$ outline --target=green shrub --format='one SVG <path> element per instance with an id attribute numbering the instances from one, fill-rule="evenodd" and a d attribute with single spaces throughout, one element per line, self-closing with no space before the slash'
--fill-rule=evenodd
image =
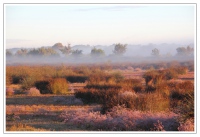
<path id="1" fill-rule="evenodd" d="M 66 94 L 68 91 L 68 82 L 67 84 L 66 79 L 62 78 L 54 78 L 56 79 L 51 79 L 49 82 L 49 88 L 52 92 L 54 94 Z"/>
<path id="2" fill-rule="evenodd" d="M 162 95 L 163 94 L 157 93 L 156 92 L 154 93 L 142 94 L 138 96 L 135 100 L 135 108 L 136 110 L 145 111 L 149 111 L 156 112 L 165 111 L 170 109 L 170 102 L 169 98 Z"/>
<path id="3" fill-rule="evenodd" d="M 33 77 L 29 76 L 31 77 L 26 77 L 24 78 L 20 81 L 22 89 L 25 90 L 27 90 L 34 86 L 36 80 L 35 77 Z"/>

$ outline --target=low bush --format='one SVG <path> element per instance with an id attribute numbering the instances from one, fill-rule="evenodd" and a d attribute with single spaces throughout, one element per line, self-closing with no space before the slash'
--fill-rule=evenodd
<path id="1" fill-rule="evenodd" d="M 170 93 L 170 105 L 172 109 L 175 113 L 177 113 L 181 115 L 181 121 L 185 122 L 186 121 L 189 119 L 194 119 L 194 83 L 190 81 L 183 81 L 185 82 L 177 83 L 173 83 L 173 85 L 172 89 Z"/>
<path id="2" fill-rule="evenodd" d="M 183 75 L 181 74 L 186 74 L 188 72 L 188 68 L 186 67 L 181 66 L 176 68 L 175 69 L 175 70 L 177 73 Z"/>
<path id="3" fill-rule="evenodd" d="M 180 126 L 178 128 L 179 131 L 194 131 L 194 119 L 188 119 L 184 122 L 180 123 Z"/>
<path id="4" fill-rule="evenodd" d="M 52 94 L 52 92 L 53 91 L 49 90 L 49 81 L 47 80 L 43 80 L 41 81 L 37 81 L 35 82 L 35 86 L 38 90 L 39 88 L 40 93 L 43 94 Z"/>
<path id="5" fill-rule="evenodd" d="M 178 74 L 176 70 L 173 68 L 169 68 L 171 69 L 167 69 L 163 71 L 164 76 L 165 74 L 165 79 L 167 80 L 174 79 L 178 78 Z"/>
<path id="6" fill-rule="evenodd" d="M 19 83 L 23 80 L 24 76 L 20 75 L 13 75 L 11 79 L 12 79 L 12 82 L 10 83 L 15 84 L 21 84 Z"/>
<path id="7" fill-rule="evenodd" d="M 88 80 L 88 76 L 68 76 L 66 77 L 67 81 L 69 81 L 71 83 L 83 83 L 87 81 Z"/>
<path id="8" fill-rule="evenodd" d="M 53 94 L 66 94 L 68 91 L 68 84 L 66 80 L 67 79 L 61 78 L 56 78 L 49 80 L 49 86 L 50 92 L 51 90 Z"/>
<path id="9" fill-rule="evenodd" d="M 27 91 L 26 90 L 26 95 L 33 96 L 37 96 L 41 95 L 39 90 L 37 88 L 33 87 L 31 88 Z"/>
<path id="10" fill-rule="evenodd" d="M 139 94 L 135 100 L 134 105 L 135 103 L 135 110 L 143 111 L 147 111 L 156 112 L 166 111 L 170 110 L 170 101 L 168 97 L 166 97 L 159 93 L 155 92 L 156 93 L 149 93 L 143 94 Z"/>
<path id="11" fill-rule="evenodd" d="M 7 89 L 6 87 L 6 95 L 9 96 L 14 95 L 14 91 L 13 88 L 8 87 Z"/>
<path id="12" fill-rule="evenodd" d="M 125 79 L 118 84 L 119 85 L 124 88 L 122 89 L 124 90 L 132 90 L 136 89 L 138 91 L 136 92 L 141 92 L 141 91 L 143 88 L 141 82 L 141 80 L 139 79 Z"/>
<path id="13" fill-rule="evenodd" d="M 35 85 L 36 78 L 35 77 L 31 77 L 30 75 L 30 77 L 26 77 L 24 78 L 20 81 L 22 89 L 24 90 L 28 90 L 29 89 Z"/>
<path id="14" fill-rule="evenodd" d="M 99 103 L 99 91 L 95 89 L 84 89 L 80 90 L 79 89 L 76 93 L 75 91 L 75 97 L 77 98 L 81 98 L 82 99 L 84 103 Z"/>
<path id="15" fill-rule="evenodd" d="M 154 113 L 148 112 L 134 111 L 127 109 L 123 106 L 115 106 L 108 112 L 103 115 L 98 112 L 89 112 L 85 111 L 71 112 L 67 111 L 62 113 L 60 117 L 67 125 L 72 124 L 75 126 L 88 130 L 99 131 L 153 131 L 151 130 L 156 131 L 162 130 L 169 131 L 177 131 L 178 129 L 179 123 L 177 120 L 177 115 L 173 113 L 160 113 Z"/>
<path id="16" fill-rule="evenodd" d="M 137 85 L 133 87 L 133 89 L 136 93 L 140 93 L 144 92 L 145 88 L 145 87 L 141 85 Z"/>
<path id="17" fill-rule="evenodd" d="M 170 83 L 171 89 L 170 97 L 173 99 L 176 99 L 181 100 L 185 98 L 188 94 L 194 94 L 194 83 L 190 81 L 183 81 L 185 82 L 177 83 Z"/>
<path id="18" fill-rule="evenodd" d="M 119 100 L 118 104 L 115 105 L 124 105 L 126 108 L 135 109 L 135 104 L 136 106 L 135 102 L 135 98 L 136 100 L 137 96 L 134 92 L 130 91 L 124 91 L 126 92 L 122 92 L 118 93 L 118 100 Z"/>

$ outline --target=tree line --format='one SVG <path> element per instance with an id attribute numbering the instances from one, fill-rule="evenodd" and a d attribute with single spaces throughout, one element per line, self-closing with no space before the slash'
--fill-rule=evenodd
<path id="1" fill-rule="evenodd" d="M 53 47 L 48 47 L 34 48 L 29 50 L 24 48 L 20 49 L 14 54 L 9 50 L 7 48 L 6 52 L 6 56 L 8 57 L 15 56 L 21 57 L 30 56 L 36 56 L 59 57 L 61 52 L 64 56 L 68 56 L 79 57 L 83 55 L 83 51 L 78 49 L 72 50 L 72 48 L 70 44 L 66 45 L 68 46 L 63 46 L 62 43 L 57 43 L 52 46 Z M 185 47 L 179 47 L 176 49 L 177 53 L 176 55 L 179 56 L 190 56 L 194 55 L 194 48 L 192 48 L 189 46 Z M 126 52 L 127 48 L 127 44 L 116 43 L 114 48 L 113 51 L 113 55 L 120 56 L 121 56 Z M 91 51 L 90 55 L 93 57 L 101 57 L 105 56 L 105 54 L 104 50 L 103 50 L 95 47 L 91 49 Z M 159 49 L 155 48 L 151 51 L 151 55 L 155 57 L 157 57 L 161 56 L 160 53 Z"/>

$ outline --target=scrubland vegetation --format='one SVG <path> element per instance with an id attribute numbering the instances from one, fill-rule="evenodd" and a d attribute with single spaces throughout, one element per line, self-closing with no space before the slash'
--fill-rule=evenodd
<path id="1" fill-rule="evenodd" d="M 195 96 L 194 91 L 194 61 L 178 62 L 172 62 L 148 63 L 126 63 L 114 64 L 110 63 L 94 64 L 67 65 L 63 64 L 59 65 L 18 65 L 6 66 L 6 130 L 9 131 L 194 131 L 194 100 Z M 96 48 L 94 52 L 98 51 Z"/>

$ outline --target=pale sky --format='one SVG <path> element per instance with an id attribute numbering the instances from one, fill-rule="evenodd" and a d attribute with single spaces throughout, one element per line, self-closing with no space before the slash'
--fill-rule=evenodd
<path id="1" fill-rule="evenodd" d="M 60 41 L 64 45 L 71 43 L 72 46 L 77 44 L 102 45 L 110 45 L 115 43 L 134 44 L 144 44 L 153 43 L 157 44 L 164 43 L 169 43 L 186 44 L 194 43 L 195 35 L 195 24 L 196 12 L 195 5 L 189 4 L 122 4 L 61 4 L 63 5 L 55 4 L 46 5 L 48 4 L 18 4 L 14 5 L 10 4 L 5 4 L 4 12 L 5 22 L 4 31 L 5 29 L 6 48 L 21 47 L 32 47 L 51 46 Z"/>

